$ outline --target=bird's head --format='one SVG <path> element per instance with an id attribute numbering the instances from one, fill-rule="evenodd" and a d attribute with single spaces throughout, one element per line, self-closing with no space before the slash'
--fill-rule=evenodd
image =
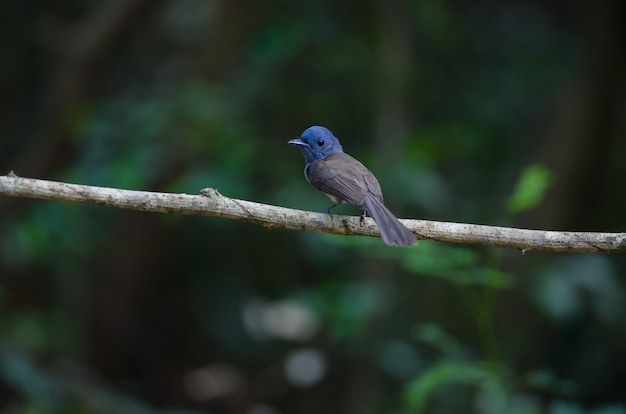
<path id="1" fill-rule="evenodd" d="M 333 135 L 331 131 L 324 127 L 320 126 L 312 126 L 304 131 L 299 138 L 288 141 L 289 144 L 299 147 L 304 157 L 307 164 L 323 159 L 329 155 L 343 152 L 341 145 L 338 139 Z"/>

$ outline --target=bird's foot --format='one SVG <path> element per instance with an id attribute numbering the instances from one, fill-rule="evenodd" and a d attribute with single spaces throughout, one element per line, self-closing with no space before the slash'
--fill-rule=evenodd
<path id="1" fill-rule="evenodd" d="M 367 217 L 366 210 L 363 210 L 363 211 L 360 216 L 360 224 L 363 225 L 364 223 L 365 218 Z"/>
<path id="2" fill-rule="evenodd" d="M 332 217 L 332 213 L 331 210 L 339 205 L 339 203 L 336 203 L 326 209 L 324 213 L 331 217 Z"/>

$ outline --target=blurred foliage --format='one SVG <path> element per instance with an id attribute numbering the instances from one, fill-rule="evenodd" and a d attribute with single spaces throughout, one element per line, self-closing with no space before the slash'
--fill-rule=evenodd
<path id="1" fill-rule="evenodd" d="M 502 386 L 497 375 L 488 367 L 475 364 L 468 364 L 458 361 L 454 361 L 450 363 L 443 362 L 437 364 L 422 374 L 419 378 L 409 385 L 409 389 L 407 393 L 408 406 L 416 413 L 428 412 L 425 408 L 428 396 L 436 390 L 443 388 L 448 383 L 458 383 L 479 388 L 491 394 L 491 399 L 500 401 L 490 403 L 497 405 L 497 409 L 489 412 L 498 412 L 509 411 L 507 406 L 503 403 L 506 399 L 506 393 Z M 457 407 L 461 411 L 463 406 Z"/>
<path id="2" fill-rule="evenodd" d="M 546 191 L 550 183 L 549 171 L 544 166 L 536 164 L 526 168 L 522 173 L 516 187 L 515 192 L 511 195 L 507 201 L 507 212 L 514 214 L 526 210 L 535 208 L 543 198 Z"/>
<path id="3" fill-rule="evenodd" d="M 0 166 L 3 173 L 112 187 L 197 194 L 204 187 L 213 187 L 228 196 L 322 212 L 330 201 L 304 181 L 302 155 L 285 143 L 312 124 L 326 125 L 340 138 L 345 150 L 365 163 L 380 179 L 388 206 L 400 217 L 566 230 L 622 231 L 626 224 L 624 87 L 623 1 L 567 3 L 524 0 L 509 2 L 440 0 L 340 1 L 73 0 L 62 2 L 4 2 L 0 7 L 2 58 L 0 62 Z M 274 231 L 220 218 L 170 216 L 4 197 L 0 209 L 0 413 L 399 413 L 423 413 L 610 414 L 626 413 L 624 257 L 520 253 L 516 251 L 422 241 L 416 249 L 392 249 L 376 238 L 335 236 L 291 231 Z M 335 213 L 353 215 L 360 213 L 344 204 Z"/>

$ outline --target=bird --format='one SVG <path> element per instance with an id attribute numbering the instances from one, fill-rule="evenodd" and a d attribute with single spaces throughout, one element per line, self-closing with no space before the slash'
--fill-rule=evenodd
<path id="1" fill-rule="evenodd" d="M 378 226 L 383 241 L 389 246 L 408 246 L 417 245 L 416 236 L 397 219 L 385 205 L 380 184 L 372 172 L 356 159 L 345 153 L 339 141 L 330 130 L 322 126 L 310 126 L 298 138 L 289 140 L 288 144 L 299 148 L 305 160 L 304 174 L 307 181 L 318 190 L 326 194 L 335 203 L 324 211 L 330 215 L 333 208 L 343 203 L 348 203 L 362 210 L 361 222 L 368 212 Z"/>

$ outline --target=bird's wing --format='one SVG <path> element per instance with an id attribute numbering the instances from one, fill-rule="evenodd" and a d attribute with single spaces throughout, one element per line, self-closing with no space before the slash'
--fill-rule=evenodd
<path id="1" fill-rule="evenodd" d="M 325 158 L 310 165 L 307 171 L 307 178 L 314 187 L 323 192 L 340 199 L 361 209 L 365 209 L 365 197 L 370 193 L 374 195 L 382 201 L 382 195 L 379 183 L 371 172 L 357 160 L 344 153 L 332 154 Z"/>

